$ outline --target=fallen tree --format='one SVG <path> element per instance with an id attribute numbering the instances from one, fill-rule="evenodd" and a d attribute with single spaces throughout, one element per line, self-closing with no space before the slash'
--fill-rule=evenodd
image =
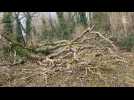
<path id="1" fill-rule="evenodd" d="M 38 44 L 40 45 L 36 48 L 30 48 L 24 47 L 21 45 L 9 39 L 5 39 L 18 47 L 27 51 L 28 52 L 23 55 L 27 58 L 25 59 L 24 59 L 19 62 L 3 64 L 0 64 L 2 70 L 3 67 L 3 73 L 6 74 L 7 81 L 3 80 L 3 86 L 22 86 L 20 85 L 29 86 L 35 86 L 39 85 L 44 86 L 51 86 L 48 84 L 51 84 L 55 86 L 63 85 L 64 86 L 68 86 L 68 82 L 70 82 L 70 86 L 72 86 L 71 82 L 80 83 L 79 87 L 80 86 L 112 86 L 122 84 L 124 84 L 125 77 L 126 73 L 128 66 L 128 60 L 124 58 L 117 55 L 116 52 L 117 48 L 109 39 L 99 32 L 93 31 L 93 28 L 88 28 L 83 32 L 82 32 L 80 36 L 77 37 L 71 41 L 67 40 L 58 41 L 56 42 Z M 103 43 L 103 47 L 91 44 L 92 40 L 98 43 L 98 42 L 101 43 L 99 40 L 105 41 L 109 46 L 104 46 Z M 48 49 L 50 53 L 46 55 L 43 52 Z M 96 37 L 100 39 L 98 40 L 95 39 Z M 4 74 L 0 75 L 3 79 L 3 75 Z M 11 75 L 11 71 L 12 69 L 12 73 Z M 90 42 L 85 42 L 88 41 Z M 119 80 L 116 79 L 118 78 Z"/>
<path id="2" fill-rule="evenodd" d="M 74 58 L 78 58 L 76 57 L 77 53 L 81 50 L 84 50 L 86 48 L 91 49 L 89 48 L 94 48 L 94 46 L 93 45 L 89 45 L 89 44 L 85 46 L 84 44 L 83 46 L 85 40 L 95 39 L 91 37 L 90 38 L 88 37 L 87 36 L 84 40 L 80 41 L 80 39 L 84 39 L 82 38 L 88 34 L 98 34 L 95 36 L 99 36 L 102 40 L 103 39 L 113 47 L 114 52 L 117 52 L 118 51 L 117 47 L 113 44 L 113 42 L 104 36 L 99 32 L 93 31 L 93 30 L 95 26 L 94 25 L 91 27 L 89 27 L 82 32 L 81 35 L 75 38 L 71 41 L 67 40 L 63 40 L 55 42 L 46 43 L 42 44 L 40 44 L 35 48 L 30 48 L 26 47 L 19 43 L 13 40 L 12 40 L 3 34 L 5 34 L 4 32 L 1 36 L 6 39 L 6 40 L 12 44 L 14 50 L 17 46 L 18 47 L 27 51 L 24 55 L 27 59 L 33 59 L 41 61 L 44 59 L 46 59 L 46 57 L 50 59 L 53 59 L 60 56 L 60 55 L 64 56 L 59 58 L 64 58 L 68 56 L 70 54 L 72 54 Z M 77 48 L 73 48 L 76 46 L 77 44 Z M 23 61 L 19 63 L 25 62 Z M 44 56 L 39 56 L 42 55 Z M 110 50 L 112 50 L 111 48 Z"/>

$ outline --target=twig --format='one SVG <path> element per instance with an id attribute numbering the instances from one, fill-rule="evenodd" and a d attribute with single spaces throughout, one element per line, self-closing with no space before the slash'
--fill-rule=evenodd
<path id="1" fill-rule="evenodd" d="M 94 28 L 95 25 L 91 26 L 93 27 L 88 27 L 86 30 L 81 33 L 81 35 L 73 40 L 71 41 L 74 42 L 75 42 L 81 38 L 88 32 L 90 33 Z"/>
<path id="2" fill-rule="evenodd" d="M 10 67 L 15 66 L 26 63 L 26 61 L 22 60 L 24 61 L 22 61 L 15 63 L 11 64 L 13 63 L 1 64 L 0 65 L 1 66 L 9 66 Z"/>
<path id="3" fill-rule="evenodd" d="M 114 45 L 112 41 L 105 37 L 99 32 L 92 31 L 91 33 L 93 34 L 97 34 L 98 35 L 106 41 L 111 44 L 115 51 L 118 51 L 118 48 Z"/>

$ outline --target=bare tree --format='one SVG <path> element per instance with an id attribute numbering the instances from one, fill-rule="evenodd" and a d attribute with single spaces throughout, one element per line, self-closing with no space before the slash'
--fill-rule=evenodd
<path id="1" fill-rule="evenodd" d="M 19 42 L 23 44 L 24 45 L 26 45 L 26 41 L 24 35 L 23 34 L 23 30 L 25 33 L 25 30 L 23 26 L 22 27 L 21 19 L 19 19 L 20 13 L 21 12 L 15 12 L 15 16 L 16 26 L 17 40 Z"/>

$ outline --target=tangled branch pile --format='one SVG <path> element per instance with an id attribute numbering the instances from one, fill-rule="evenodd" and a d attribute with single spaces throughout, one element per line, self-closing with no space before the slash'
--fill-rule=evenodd
<path id="1" fill-rule="evenodd" d="M 27 55 L 28 60 L 23 65 L 21 64 L 1 66 L 0 75 L 0 85 L 3 86 L 127 86 L 129 85 L 126 80 L 128 64 L 128 60 L 123 57 L 119 56 L 118 52 L 118 48 L 107 38 L 102 34 L 98 32 L 93 31 L 94 26 L 90 28 L 88 28 L 78 37 L 70 41 L 65 40 L 52 43 L 41 44 L 39 47 L 34 50 L 34 54 Z M 44 56 L 42 52 L 46 50 L 50 52 L 48 54 Z"/>

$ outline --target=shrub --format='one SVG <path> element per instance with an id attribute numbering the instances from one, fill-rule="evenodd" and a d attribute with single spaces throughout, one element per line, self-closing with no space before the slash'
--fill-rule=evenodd
<path id="1" fill-rule="evenodd" d="M 133 47 L 134 47 L 134 34 L 131 34 L 121 40 L 120 43 L 121 48 L 125 48 L 127 51 L 131 52 Z"/>

